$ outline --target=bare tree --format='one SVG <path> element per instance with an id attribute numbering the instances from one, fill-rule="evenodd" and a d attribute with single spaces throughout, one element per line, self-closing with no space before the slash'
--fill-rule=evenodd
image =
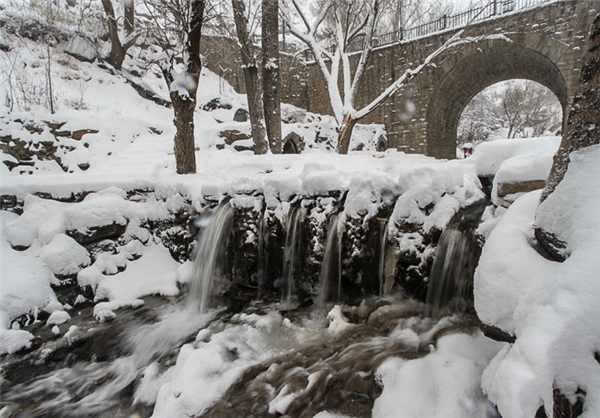
<path id="1" fill-rule="evenodd" d="M 206 5 L 204 0 L 186 0 L 174 2 L 167 0 L 143 0 L 153 23 L 152 29 L 154 37 L 158 40 L 163 50 L 162 57 L 159 63 L 165 81 L 169 89 L 170 98 L 174 111 L 174 122 L 176 129 L 174 145 L 177 174 L 196 173 L 194 127 L 194 114 L 197 102 L 196 98 L 202 66 L 200 54 L 200 43 Z"/>
<path id="2" fill-rule="evenodd" d="M 280 109 L 279 86 L 279 0 L 262 0 L 262 23 L 261 27 L 263 56 L 263 102 L 266 130 L 270 148 L 272 153 L 277 154 L 282 153 L 281 109 Z"/>
<path id="3" fill-rule="evenodd" d="M 101 0 L 106 15 L 109 34 L 109 38 L 111 43 L 111 49 L 108 61 L 115 69 L 120 70 L 128 49 L 134 44 L 139 36 L 139 34 L 135 34 L 133 30 L 134 26 L 134 16 L 135 16 L 133 0 L 125 0 L 124 7 L 125 22 L 124 26 L 126 33 L 123 41 L 121 38 L 117 17 L 111 0 Z"/>
<path id="4" fill-rule="evenodd" d="M 266 138 L 266 131 L 263 111 L 262 92 L 259 76 L 259 61 L 255 49 L 252 44 L 250 37 L 251 30 L 248 27 L 250 23 L 249 13 L 247 13 L 244 0 L 232 0 L 232 4 L 236 29 L 239 42 L 243 67 L 243 71 L 245 80 L 252 135 L 254 142 L 254 150 L 255 154 L 265 154 L 268 150 L 268 144 Z"/>
<path id="5" fill-rule="evenodd" d="M 357 122 L 380 106 L 403 86 L 414 78 L 437 57 L 446 50 L 465 43 L 475 42 L 487 37 L 462 38 L 463 30 L 458 32 L 439 48 L 429 55 L 420 65 L 413 69 L 408 69 L 384 91 L 361 109 L 356 109 L 356 97 L 373 45 L 373 38 L 375 27 L 380 11 L 381 0 L 366 0 L 350 2 L 338 0 L 325 0 L 320 6 L 319 12 L 313 19 L 301 6 L 298 0 L 284 0 L 281 4 L 282 14 L 292 34 L 305 43 L 313 54 L 317 65 L 325 80 L 334 117 L 338 125 L 338 138 L 337 151 L 342 154 L 346 154 L 349 148 L 352 131 Z M 360 54 L 359 60 L 354 71 L 351 71 L 350 56 L 358 47 Z M 332 34 L 329 38 L 324 40 L 324 34 Z M 337 83 L 341 72 L 341 83 Z M 496 35 L 497 40 L 503 38 Z"/>

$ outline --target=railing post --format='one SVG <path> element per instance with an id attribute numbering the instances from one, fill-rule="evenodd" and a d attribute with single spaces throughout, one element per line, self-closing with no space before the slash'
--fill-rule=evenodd
<path id="1" fill-rule="evenodd" d="M 497 0 L 493 0 L 493 15 L 496 15 L 497 13 Z"/>
<path id="2" fill-rule="evenodd" d="M 447 16 L 445 13 L 443 16 L 443 29 L 446 29 L 447 27 Z"/>
<path id="3" fill-rule="evenodd" d="M 400 34 L 399 38 L 401 42 L 404 38 L 403 37 L 404 32 L 403 34 L 403 30 L 402 26 L 399 30 L 399 36 Z"/>

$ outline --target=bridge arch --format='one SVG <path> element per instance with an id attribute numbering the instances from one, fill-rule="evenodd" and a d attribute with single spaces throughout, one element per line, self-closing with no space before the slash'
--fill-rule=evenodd
<path id="1" fill-rule="evenodd" d="M 516 42 L 496 39 L 463 46 L 459 51 L 452 51 L 438 64 L 439 82 L 431 95 L 427 108 L 427 154 L 434 157 L 451 159 L 456 157 L 457 128 L 460 117 L 464 109 L 474 96 L 488 87 L 499 82 L 514 79 L 528 79 L 542 84 L 555 94 L 563 108 L 563 122 L 566 115 L 566 107 L 568 102 L 569 92 L 567 83 L 557 64 L 565 47 L 555 41 L 539 39 L 528 40 L 539 47 L 534 49 Z"/>

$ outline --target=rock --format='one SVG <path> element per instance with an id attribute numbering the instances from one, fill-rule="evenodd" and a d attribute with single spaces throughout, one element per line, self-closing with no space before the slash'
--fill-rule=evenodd
<path id="1" fill-rule="evenodd" d="M 500 205 L 504 207 L 510 206 L 518 196 L 536 190 L 543 189 L 545 185 L 545 180 L 527 180 L 529 181 L 511 182 L 498 184 L 497 191 L 497 195 Z"/>
<path id="2" fill-rule="evenodd" d="M 233 108 L 230 104 L 221 102 L 221 98 L 218 97 L 211 100 L 202 106 L 202 109 L 206 111 L 213 111 L 217 109 L 222 109 L 229 110 Z"/>
<path id="3" fill-rule="evenodd" d="M 87 244 L 104 239 L 111 238 L 115 238 L 120 236 L 126 231 L 127 224 L 120 224 L 114 221 L 113 223 L 106 225 L 92 227 L 88 228 L 86 232 L 82 232 L 77 230 L 70 230 L 66 233 L 78 242 L 82 244 Z"/>
<path id="4" fill-rule="evenodd" d="M 244 122 L 248 121 L 248 112 L 246 109 L 240 108 L 237 110 L 236 111 L 233 120 L 237 122 Z"/>
<path id="5" fill-rule="evenodd" d="M 96 53 L 94 44 L 89 40 L 81 36 L 74 36 L 69 42 L 66 47 L 64 52 L 70 55 L 76 59 L 85 62 L 94 62 L 96 59 Z"/>
<path id="6" fill-rule="evenodd" d="M 223 138 L 224 138 L 225 142 L 227 145 L 231 145 L 235 142 L 238 141 L 250 139 L 250 135 L 246 133 L 242 132 L 238 130 L 224 130 L 226 131 L 221 131 L 218 135 Z"/>
<path id="7" fill-rule="evenodd" d="M 81 129 L 72 132 L 71 137 L 76 140 L 81 140 L 84 135 L 89 134 L 95 134 L 99 132 L 98 130 L 92 129 Z"/>

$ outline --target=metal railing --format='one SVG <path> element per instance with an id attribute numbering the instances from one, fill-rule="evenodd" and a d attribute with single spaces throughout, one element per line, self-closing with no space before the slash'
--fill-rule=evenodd
<path id="1" fill-rule="evenodd" d="M 531 8 L 535 6 L 557 2 L 563 0 L 491 0 L 488 4 L 459 13 L 452 15 L 445 15 L 438 19 L 413 27 L 394 31 L 373 37 L 373 46 L 378 47 L 422 37 L 449 29 L 464 27 L 473 23 L 482 21 L 506 14 Z M 353 40 L 347 45 L 344 52 L 349 53 L 361 51 L 364 47 L 364 37 Z M 309 62 L 315 60 L 313 52 L 307 49 L 303 51 L 305 61 Z M 335 53 L 336 45 L 332 45 L 327 48 L 331 53 Z"/>

